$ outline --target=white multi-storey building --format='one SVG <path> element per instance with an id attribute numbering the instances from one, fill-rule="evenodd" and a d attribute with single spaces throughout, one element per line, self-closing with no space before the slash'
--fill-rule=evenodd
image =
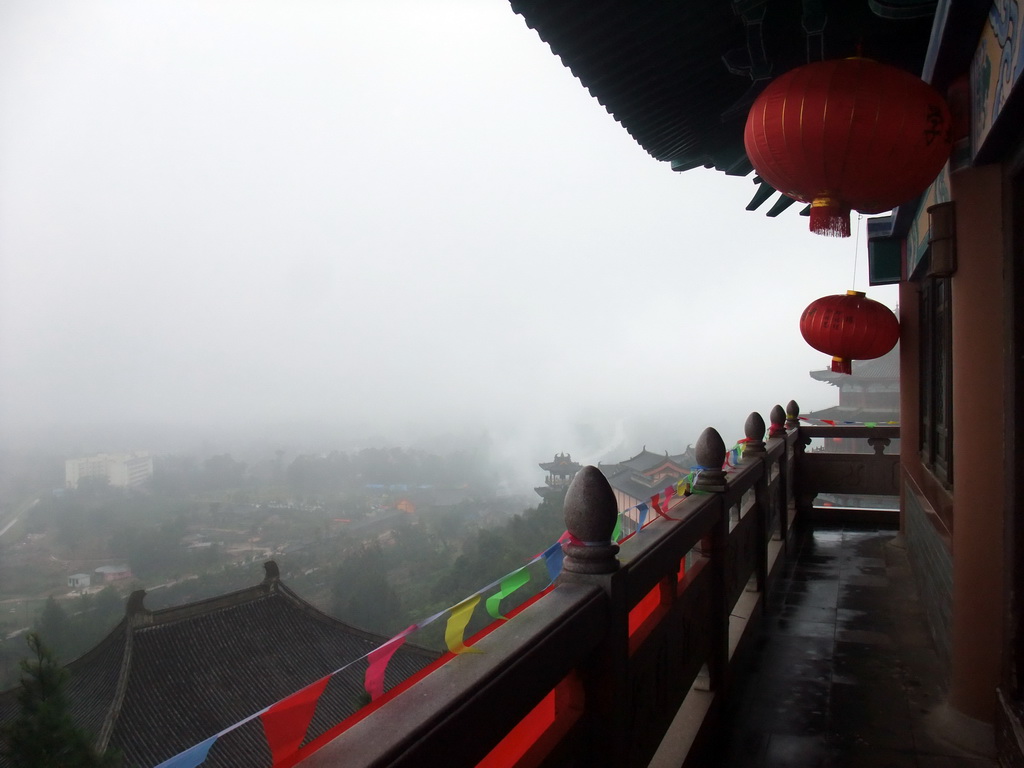
<path id="1" fill-rule="evenodd" d="M 66 487 L 77 488 L 81 478 L 104 477 L 111 486 L 122 488 L 136 487 L 153 476 L 153 458 L 147 453 L 132 453 L 130 454 L 100 454 L 79 458 L 67 459 L 65 463 L 65 475 Z"/>

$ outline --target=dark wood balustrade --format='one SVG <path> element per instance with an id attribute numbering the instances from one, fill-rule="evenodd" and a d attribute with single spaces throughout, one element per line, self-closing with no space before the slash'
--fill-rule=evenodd
<path id="1" fill-rule="evenodd" d="M 659 518 L 617 547 L 609 541 L 616 515 L 615 500 L 602 474 L 587 467 L 574 480 L 566 500 L 566 523 L 578 543 L 565 546 L 565 568 L 554 589 L 474 645 L 483 652 L 455 657 L 301 761 L 302 768 L 322 766 L 680 766 L 698 754 L 713 732 L 724 692 L 730 686 L 738 650 L 760 620 L 765 591 L 771 588 L 773 569 L 784 555 L 795 515 L 809 513 L 816 493 L 898 494 L 898 457 L 884 455 L 885 444 L 900 434 L 897 426 L 799 426 L 795 402 L 786 409 L 773 408 L 767 440 L 764 421 L 755 413 L 746 421 L 743 460 L 733 471 L 722 473 L 726 445 L 713 429 L 706 430 L 696 445 L 700 470 L 692 495 L 674 500 L 669 519 Z M 833 455 L 803 450 L 813 437 L 868 439 L 874 453 Z"/>

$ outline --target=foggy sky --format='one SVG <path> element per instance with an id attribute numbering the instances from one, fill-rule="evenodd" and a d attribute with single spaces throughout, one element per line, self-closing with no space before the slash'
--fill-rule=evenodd
<path id="1" fill-rule="evenodd" d="M 796 205 L 776 220 L 742 210 L 756 189 L 750 181 L 701 170 L 678 174 L 643 152 L 503 0 L 158 1 L 0 0 L 0 424 L 6 442 L 65 437 L 70 451 L 94 428 L 93 449 L 158 448 L 100 443 L 143 439 L 133 426 L 200 435 L 317 431 L 324 435 L 392 435 L 397 440 L 438 430 L 486 431 L 501 450 L 542 460 L 559 450 L 597 453 L 618 441 L 622 459 L 641 447 L 679 451 L 708 423 L 737 439 L 746 413 L 796 397 L 805 410 L 835 404 L 838 391 L 807 376 L 829 362 L 800 339 L 798 317 L 810 300 L 852 287 L 856 237 L 840 241 L 810 235 Z M 866 291 L 866 242 L 861 234 L 857 288 Z M 893 289 L 870 289 L 869 296 L 894 306 Z"/>

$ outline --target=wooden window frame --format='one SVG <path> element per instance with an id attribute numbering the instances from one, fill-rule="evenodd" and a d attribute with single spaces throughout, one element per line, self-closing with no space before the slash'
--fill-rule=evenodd
<path id="1" fill-rule="evenodd" d="M 921 279 L 920 296 L 920 325 L 921 333 L 920 356 L 920 454 L 922 463 L 948 488 L 952 488 L 953 480 L 952 358 L 952 320 L 951 279 L 947 277 L 929 277 Z"/>

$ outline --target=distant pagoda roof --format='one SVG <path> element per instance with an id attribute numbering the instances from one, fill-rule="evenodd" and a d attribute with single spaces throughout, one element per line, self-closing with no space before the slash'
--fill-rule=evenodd
<path id="1" fill-rule="evenodd" d="M 99 748 L 114 747 L 123 753 L 126 766 L 154 766 L 371 652 L 388 639 L 350 626 L 317 610 L 281 582 L 276 562 L 266 562 L 266 578 L 256 586 L 206 600 L 152 612 L 144 608 L 141 589 L 129 598 L 126 617 L 96 647 L 67 666 L 70 676 L 68 695 L 75 721 L 95 735 Z M 332 677 L 320 699 L 306 738 L 312 740 L 355 712 L 363 702 L 365 664 L 356 664 Z M 217 739 L 203 765 L 224 768 L 270 766 L 271 758 L 261 723 L 257 718 Z M 438 658 L 438 653 L 406 643 L 394 654 L 386 670 L 386 687 L 395 685 Z M 0 723 L 15 717 L 17 688 L 0 694 Z"/>
<path id="2" fill-rule="evenodd" d="M 550 473 L 566 475 L 567 474 L 574 474 L 581 469 L 581 465 L 571 459 L 571 455 L 567 453 L 555 454 L 553 462 L 539 463 L 539 467 Z"/>
<path id="3" fill-rule="evenodd" d="M 813 379 L 825 382 L 835 386 L 872 382 L 890 381 L 894 383 L 899 383 L 899 353 L 900 347 L 898 342 L 893 349 L 881 357 L 869 360 L 853 360 L 852 365 L 852 374 L 836 373 L 829 369 L 811 371 L 810 375 Z"/>

